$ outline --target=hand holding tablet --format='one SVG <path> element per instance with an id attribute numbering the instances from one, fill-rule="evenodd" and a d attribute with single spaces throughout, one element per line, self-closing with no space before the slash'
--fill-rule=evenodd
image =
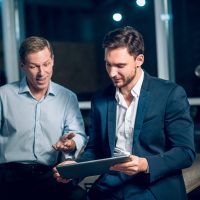
<path id="1" fill-rule="evenodd" d="M 76 163 L 74 163 L 66 165 L 58 165 L 56 168 L 62 178 L 70 179 L 77 178 L 82 178 L 84 177 L 98 175 L 106 173 L 110 171 L 109 168 L 114 165 L 120 163 L 129 161 L 129 156 L 121 156 L 117 157 L 114 157 L 102 159 L 88 161 Z"/>

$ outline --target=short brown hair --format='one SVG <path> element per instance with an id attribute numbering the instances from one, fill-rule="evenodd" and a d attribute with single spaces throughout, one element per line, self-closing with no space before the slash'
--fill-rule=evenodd
<path id="1" fill-rule="evenodd" d="M 103 41 L 103 48 L 114 49 L 122 47 L 127 47 L 129 54 L 132 55 L 138 56 L 140 54 L 144 54 L 144 43 L 142 35 L 135 29 L 129 26 L 127 26 L 125 27 L 116 29 L 107 33 Z"/>
<path id="2" fill-rule="evenodd" d="M 30 53 L 35 53 L 42 50 L 47 47 L 49 50 L 51 54 L 51 57 L 53 57 L 53 50 L 51 45 L 48 40 L 47 40 L 44 38 L 35 36 L 31 36 L 31 37 L 26 38 L 22 43 L 19 49 L 19 54 L 20 62 L 23 64 L 27 63 L 26 62 L 26 56 Z"/>

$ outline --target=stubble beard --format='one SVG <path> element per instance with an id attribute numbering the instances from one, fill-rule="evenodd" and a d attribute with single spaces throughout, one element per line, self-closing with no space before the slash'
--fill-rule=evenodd
<path id="1" fill-rule="evenodd" d="M 123 84 L 117 86 L 117 84 L 114 85 L 119 88 L 119 89 L 127 87 L 129 84 L 133 82 L 136 76 L 136 73 L 135 73 L 131 76 L 125 77 L 123 82 L 125 83 L 121 83 Z"/>

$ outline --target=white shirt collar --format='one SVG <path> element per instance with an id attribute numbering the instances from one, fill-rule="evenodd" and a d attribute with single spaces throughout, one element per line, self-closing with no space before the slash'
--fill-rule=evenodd
<path id="1" fill-rule="evenodd" d="M 140 94 L 141 89 L 144 78 L 144 72 L 143 69 L 140 77 L 135 86 L 131 89 L 131 93 L 133 96 L 138 98 Z M 118 103 L 122 102 L 121 101 L 121 98 L 122 94 L 120 92 L 119 88 L 116 88 L 116 90 L 115 97 Z"/>

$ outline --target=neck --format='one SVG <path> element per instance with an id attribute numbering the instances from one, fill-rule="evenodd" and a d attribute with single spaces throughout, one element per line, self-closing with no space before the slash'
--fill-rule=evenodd
<path id="1" fill-rule="evenodd" d="M 132 88 L 136 85 L 138 81 L 141 76 L 142 72 L 141 68 L 138 68 L 136 71 L 136 73 L 133 81 L 128 84 L 127 86 L 120 88 L 120 91 L 124 98 L 128 106 L 130 105 L 133 99 L 132 93 L 131 92 Z"/>
<path id="2" fill-rule="evenodd" d="M 126 102 L 126 103 L 128 107 L 131 103 L 133 99 L 133 97 L 131 93 L 126 93 L 128 94 L 123 94 L 123 96 Z"/>
<path id="3" fill-rule="evenodd" d="M 42 89 L 38 89 L 38 90 L 34 88 L 29 86 L 31 93 L 36 100 L 38 101 L 42 99 L 46 94 L 48 90 L 48 88 Z"/>
<path id="4" fill-rule="evenodd" d="M 39 92 L 35 93 L 37 92 L 32 92 L 32 94 L 37 101 L 41 100 L 46 94 L 47 90 L 46 92 Z"/>
<path id="5" fill-rule="evenodd" d="M 138 68 L 136 71 L 135 77 L 134 78 L 129 84 L 124 87 L 120 88 L 120 91 L 124 97 L 125 94 L 127 97 L 127 95 L 131 95 L 131 91 L 134 86 L 136 85 L 141 76 L 142 72 L 141 68 Z"/>

